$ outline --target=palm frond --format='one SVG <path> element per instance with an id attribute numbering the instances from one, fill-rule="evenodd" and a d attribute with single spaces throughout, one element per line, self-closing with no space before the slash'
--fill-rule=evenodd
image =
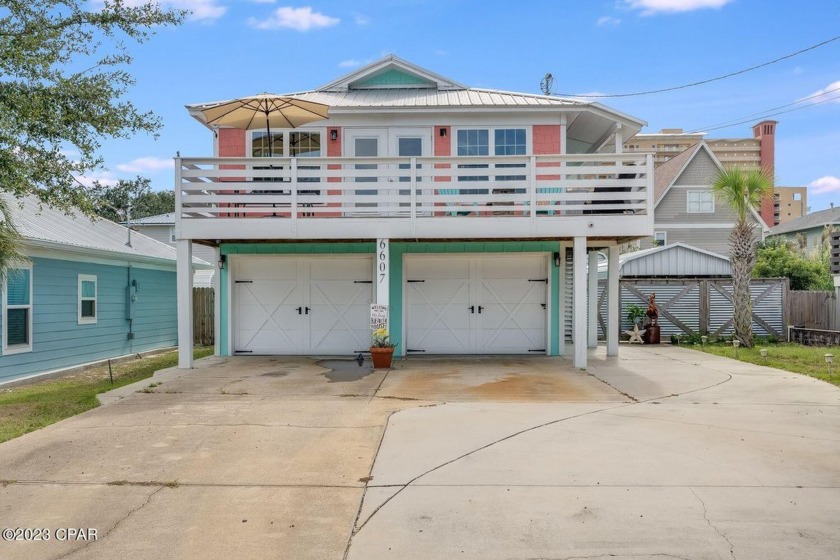
<path id="1" fill-rule="evenodd" d="M 713 191 L 717 197 L 731 207 L 736 214 L 740 223 L 746 222 L 750 210 L 756 210 L 760 208 L 763 199 L 772 194 L 773 186 L 773 178 L 767 169 L 749 169 L 745 170 L 737 167 L 727 167 L 718 173 L 711 186 Z"/>

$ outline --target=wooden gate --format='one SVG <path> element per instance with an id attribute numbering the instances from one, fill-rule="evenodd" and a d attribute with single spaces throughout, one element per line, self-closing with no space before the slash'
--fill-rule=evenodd
<path id="1" fill-rule="evenodd" d="M 816 329 L 829 330 L 837 328 L 837 318 L 836 293 L 829 291 L 790 291 L 790 325 L 797 327 L 803 327 L 807 329 Z"/>
<path id="2" fill-rule="evenodd" d="M 214 288 L 193 288 L 193 322 L 194 344 L 209 346 L 214 344 Z"/>

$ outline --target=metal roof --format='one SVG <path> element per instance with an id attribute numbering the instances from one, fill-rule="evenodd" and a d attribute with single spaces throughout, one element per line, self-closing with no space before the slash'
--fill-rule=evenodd
<path id="1" fill-rule="evenodd" d="M 130 219 L 132 227 L 139 225 L 175 225 L 175 212 L 170 213 L 162 214 L 135 219 L 135 218 Z"/>
<path id="2" fill-rule="evenodd" d="M 620 277 L 726 277 L 731 276 L 731 267 L 729 258 L 725 256 L 689 245 L 680 242 L 658 247 L 622 254 L 619 258 Z M 607 263 L 599 263 L 599 276 L 605 277 L 607 269 Z"/>
<path id="3" fill-rule="evenodd" d="M 811 213 L 774 227 L 770 230 L 769 235 L 773 235 L 796 232 L 829 225 L 840 225 L 840 207 L 836 207 L 825 210 Z"/>
<path id="4" fill-rule="evenodd" d="M 646 122 L 598 103 L 577 99 L 526 93 L 467 87 L 391 55 L 314 90 L 281 94 L 285 96 L 329 105 L 331 115 L 354 113 L 369 111 L 378 112 L 420 110 L 437 111 L 486 110 L 510 109 L 515 111 L 532 110 L 572 112 L 568 133 L 569 137 L 581 140 L 597 148 L 615 128 L 615 122 L 623 122 L 621 134 L 623 141 L 637 133 Z M 418 78 L 425 85 L 397 84 L 367 85 L 361 88 L 353 86 L 390 68 Z M 215 101 L 185 106 L 192 116 L 207 126 L 201 112 L 205 108 L 225 102 Z"/>
<path id="5" fill-rule="evenodd" d="M 17 199 L 4 194 L 13 215 L 14 224 L 24 239 L 24 245 L 31 247 L 49 248 L 124 260 L 132 260 L 169 265 L 174 265 L 176 258 L 175 248 L 136 232 L 131 232 L 131 246 L 127 245 L 128 231 L 125 227 L 103 218 L 92 219 L 77 211 L 74 216 L 40 203 L 32 196 Z M 193 265 L 197 268 L 212 268 L 212 265 L 200 259 L 194 258 Z"/>

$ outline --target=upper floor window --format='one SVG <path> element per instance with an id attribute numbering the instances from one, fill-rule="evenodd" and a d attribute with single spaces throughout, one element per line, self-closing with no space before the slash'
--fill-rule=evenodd
<path id="1" fill-rule="evenodd" d="M 271 136 L 265 131 L 251 131 L 251 157 L 321 157 L 321 132 L 313 131 L 271 131 Z"/>
<path id="2" fill-rule="evenodd" d="M 714 195 L 711 191 L 703 190 L 689 190 L 687 193 L 687 213 L 713 213 L 715 209 L 714 204 Z"/>
<path id="3" fill-rule="evenodd" d="M 32 267 L 27 267 L 11 268 L 7 273 L 3 285 L 3 311 L 2 322 L 3 354 L 9 354 L 32 351 L 32 321 L 33 317 L 32 292 Z"/>
<path id="4" fill-rule="evenodd" d="M 78 275 L 78 324 L 95 324 L 97 321 L 97 277 L 94 275 Z"/>
<path id="5" fill-rule="evenodd" d="M 457 137 L 457 156 L 485 156 L 489 155 L 489 131 L 486 129 L 465 129 L 463 130 L 458 130 Z"/>

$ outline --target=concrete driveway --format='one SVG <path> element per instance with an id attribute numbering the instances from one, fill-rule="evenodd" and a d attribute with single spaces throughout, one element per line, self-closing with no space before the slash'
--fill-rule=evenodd
<path id="1" fill-rule="evenodd" d="M 813 379 L 676 348 L 622 347 L 618 361 L 593 352 L 588 372 L 577 371 L 560 358 L 416 359 L 399 363 L 393 371 L 372 373 L 345 361 L 316 364 L 305 358 L 203 359 L 192 373 L 165 372 L 147 392 L 125 391 L 125 398 L 0 446 L 0 527 L 96 528 L 96 541 L 0 542 L 0 558 L 309 558 L 313 559 L 446 558 L 840 558 L 840 491 L 840 390 Z"/>

